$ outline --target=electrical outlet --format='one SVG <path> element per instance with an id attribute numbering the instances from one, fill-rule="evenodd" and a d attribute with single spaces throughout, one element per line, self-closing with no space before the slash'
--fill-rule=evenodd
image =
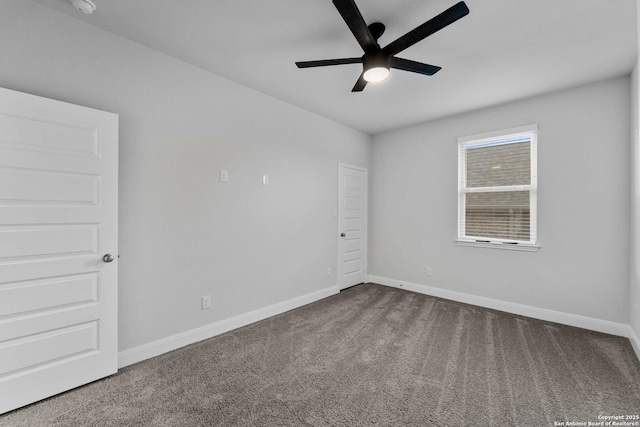
<path id="1" fill-rule="evenodd" d="M 228 182 L 229 178 L 229 175 L 228 170 L 221 169 L 220 172 L 220 182 Z"/>
<path id="2" fill-rule="evenodd" d="M 329 278 L 332 274 L 332 269 L 333 268 L 329 267 L 327 269 L 327 276 L 329 276 Z"/>
<path id="3" fill-rule="evenodd" d="M 426 275 L 428 276 L 432 276 L 433 274 L 432 269 L 431 267 L 427 267 L 426 270 Z"/>
<path id="4" fill-rule="evenodd" d="M 203 310 L 211 308 L 211 296 L 207 295 L 208 296 L 202 296 L 201 301 L 201 309 Z"/>

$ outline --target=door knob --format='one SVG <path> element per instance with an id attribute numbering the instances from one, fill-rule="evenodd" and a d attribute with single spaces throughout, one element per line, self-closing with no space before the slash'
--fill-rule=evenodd
<path id="1" fill-rule="evenodd" d="M 342 237 L 346 237 L 346 232 L 345 234 L 344 232 L 339 235 Z"/>
<path id="2" fill-rule="evenodd" d="M 102 259 L 105 263 L 109 263 L 113 261 L 114 260 L 114 256 L 110 254 L 105 254 Z"/>

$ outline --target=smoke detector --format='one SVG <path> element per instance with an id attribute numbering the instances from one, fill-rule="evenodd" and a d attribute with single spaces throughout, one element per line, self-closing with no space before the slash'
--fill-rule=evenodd
<path id="1" fill-rule="evenodd" d="M 92 0 L 71 0 L 71 2 L 76 9 L 82 12 L 87 15 L 93 13 L 97 8 L 95 4 Z"/>

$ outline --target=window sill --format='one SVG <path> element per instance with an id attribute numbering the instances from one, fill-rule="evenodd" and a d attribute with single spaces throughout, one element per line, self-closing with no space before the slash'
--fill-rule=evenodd
<path id="1" fill-rule="evenodd" d="M 507 250 L 517 251 L 536 252 L 541 248 L 541 246 L 528 244 L 504 244 L 500 242 L 482 242 L 463 240 L 456 240 L 456 243 L 460 246 L 474 247 Z"/>

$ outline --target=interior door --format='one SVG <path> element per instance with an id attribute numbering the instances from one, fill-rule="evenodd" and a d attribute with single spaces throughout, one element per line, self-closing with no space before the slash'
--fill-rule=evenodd
<path id="1" fill-rule="evenodd" d="M 117 200 L 118 119 L 117 115 L 0 88 L 0 414 L 114 373 L 117 368 Z"/>
<path id="2" fill-rule="evenodd" d="M 337 276 L 339 289 L 343 289 L 364 282 L 366 278 L 367 234 L 367 169 L 340 163 L 339 167 L 338 212 L 338 231 L 340 235 L 338 239 L 338 272 Z"/>

